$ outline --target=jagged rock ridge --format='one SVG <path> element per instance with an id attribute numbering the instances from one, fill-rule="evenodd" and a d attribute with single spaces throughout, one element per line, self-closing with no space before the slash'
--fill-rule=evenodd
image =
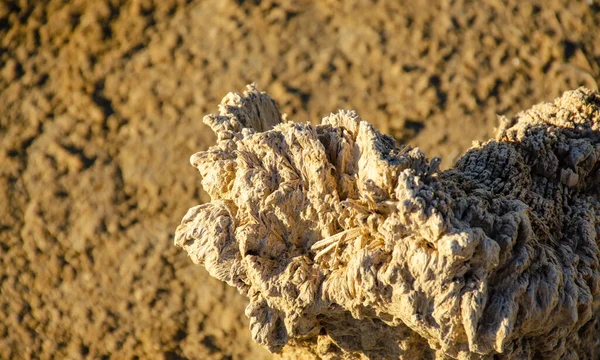
<path id="1" fill-rule="evenodd" d="M 598 358 L 600 354 L 600 252 L 598 248 L 600 228 L 600 94 L 584 88 L 568 92 L 552 103 L 541 104 L 510 119 L 503 119 L 495 139 L 473 146 L 451 170 L 438 171 L 439 158 L 428 160 L 420 150 L 397 146 L 393 138 L 381 134 L 351 110 L 328 115 L 318 126 L 284 121 L 274 100 L 251 85 L 243 95 L 229 93 L 220 104 L 220 113 L 203 118 L 218 137 L 216 145 L 191 157 L 191 163 L 201 172 L 203 185 L 213 201 L 189 209 L 176 233 L 175 244 L 184 249 L 195 263 L 203 264 L 211 275 L 235 287 L 251 301 L 246 310 L 254 340 L 273 351 L 331 358 L 492 358 L 521 359 Z"/>

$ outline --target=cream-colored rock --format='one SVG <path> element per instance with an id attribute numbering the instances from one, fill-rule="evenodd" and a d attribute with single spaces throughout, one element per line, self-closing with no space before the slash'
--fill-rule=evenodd
<path id="1" fill-rule="evenodd" d="M 208 115 L 204 120 L 219 137 L 216 145 L 191 157 L 191 163 L 201 172 L 202 182 L 213 201 L 190 209 L 177 229 L 175 244 L 187 251 L 193 262 L 204 265 L 211 275 L 235 287 L 251 301 L 246 310 L 253 338 L 272 351 L 295 357 L 348 358 L 571 359 L 598 359 L 600 355 L 600 198 L 600 94 L 583 88 L 566 93 L 553 103 L 540 104 L 510 120 L 504 119 L 495 139 L 471 148 L 450 171 L 438 171 L 439 159 L 428 160 L 418 149 L 397 146 L 392 138 L 381 134 L 354 112 L 342 111 L 327 117 L 317 126 L 282 121 L 276 103 L 250 85 L 244 95 L 230 94 L 222 101 L 219 115 Z"/>

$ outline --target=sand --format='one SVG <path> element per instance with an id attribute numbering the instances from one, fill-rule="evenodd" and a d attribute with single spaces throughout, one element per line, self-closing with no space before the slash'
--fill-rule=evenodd
<path id="1" fill-rule="evenodd" d="M 596 89 L 600 76 L 600 6 L 597 1 L 485 1 L 475 5 L 461 1 L 440 5 L 438 1 L 397 2 L 248 2 L 216 1 L 147 1 L 1 2 L 0 12 L 0 358 L 154 358 L 175 359 L 270 358 L 270 354 L 252 342 L 243 310 L 247 301 L 233 289 L 213 279 L 173 246 L 174 231 L 188 207 L 209 200 L 187 158 L 214 143 L 213 135 L 201 121 L 229 90 L 241 90 L 252 81 L 273 96 L 291 121 L 314 121 L 339 108 L 353 109 L 382 132 L 391 134 L 400 142 L 418 146 L 430 156 L 441 155 L 446 169 L 475 141 L 489 138 L 498 124 L 496 113 L 510 117 L 540 101 L 547 101 L 581 85 Z"/>

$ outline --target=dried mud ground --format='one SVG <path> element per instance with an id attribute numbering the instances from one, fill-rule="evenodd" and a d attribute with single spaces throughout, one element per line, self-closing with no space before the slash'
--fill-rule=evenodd
<path id="1" fill-rule="evenodd" d="M 547 101 L 583 84 L 594 89 L 600 76 L 600 5 L 595 1 L 404 1 L 318 1 L 156 1 L 21 1 L 0 1 L 0 358 L 188 359 L 269 358 L 269 354 L 251 341 L 244 314 L 245 299 L 195 265 L 173 245 L 173 232 L 189 206 L 208 200 L 200 185 L 200 177 L 188 162 L 190 154 L 210 146 L 214 139 L 201 120 L 203 115 L 214 111 L 222 96 L 253 81 L 273 96 L 292 120 L 315 122 L 337 108 L 353 109 L 383 132 L 394 135 L 399 141 L 419 146 L 430 155 L 443 155 L 446 168 L 475 140 L 483 140 L 492 135 L 497 113 L 510 116 L 540 101 Z"/>

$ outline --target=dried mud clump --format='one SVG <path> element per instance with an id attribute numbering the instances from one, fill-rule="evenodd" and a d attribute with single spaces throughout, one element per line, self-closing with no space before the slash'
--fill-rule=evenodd
<path id="1" fill-rule="evenodd" d="M 203 185 L 213 201 L 190 209 L 177 230 L 175 244 L 184 249 L 195 263 L 203 264 L 211 275 L 234 286 L 251 300 L 246 310 L 254 340 L 276 353 L 331 358 L 416 358 L 596 359 L 600 357 L 600 265 L 599 261 L 600 205 L 600 94 L 584 88 L 568 92 L 552 103 L 540 104 L 510 120 L 504 119 L 495 139 L 474 145 L 450 170 L 438 171 L 439 159 L 428 160 L 420 150 L 397 146 L 392 138 L 381 134 L 352 111 L 340 111 L 324 118 L 319 126 L 284 121 L 271 97 L 250 86 L 244 94 L 228 94 L 220 106 L 220 113 L 203 118 L 219 138 L 216 145 L 191 157 L 191 163 L 201 172 Z"/>

